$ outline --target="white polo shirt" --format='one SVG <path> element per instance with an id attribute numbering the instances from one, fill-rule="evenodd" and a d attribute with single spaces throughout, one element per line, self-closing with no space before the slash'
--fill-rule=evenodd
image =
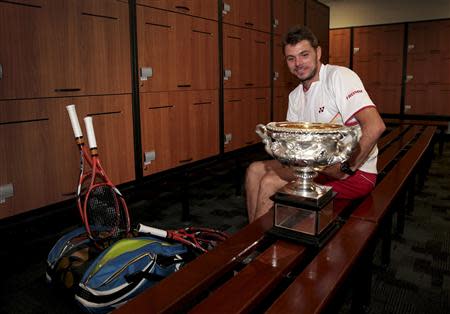
<path id="1" fill-rule="evenodd" d="M 319 75 L 319 80 L 312 83 L 308 91 L 304 92 L 302 84 L 296 87 L 289 95 L 289 105 L 287 115 L 287 121 L 296 122 L 302 121 L 307 122 L 334 123 L 350 126 L 358 124 L 358 122 L 354 117 L 355 114 L 365 108 L 375 106 L 370 98 L 357 74 L 348 68 L 339 66 L 321 64 Z M 359 168 L 360 170 L 371 173 L 378 173 L 376 168 L 378 151 L 376 145 L 369 155 L 367 160 Z"/>

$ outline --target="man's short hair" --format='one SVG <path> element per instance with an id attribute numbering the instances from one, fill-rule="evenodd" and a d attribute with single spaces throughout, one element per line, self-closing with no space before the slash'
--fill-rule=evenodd
<path id="1" fill-rule="evenodd" d="M 304 40 L 308 40 L 313 48 L 317 48 L 319 45 L 317 37 L 314 34 L 308 27 L 300 25 L 299 25 L 292 27 L 284 37 L 283 44 L 283 52 L 284 54 L 285 47 L 288 45 L 295 45 L 301 41 Z"/>

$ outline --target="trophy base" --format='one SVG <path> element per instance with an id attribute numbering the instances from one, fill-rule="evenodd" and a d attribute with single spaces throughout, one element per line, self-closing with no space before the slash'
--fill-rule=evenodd
<path id="1" fill-rule="evenodd" d="M 287 185 L 279 190 L 271 199 L 276 203 L 280 203 L 293 206 L 300 206 L 308 209 L 315 210 L 319 210 L 323 207 L 332 199 L 333 199 L 336 193 L 332 191 L 332 188 L 328 186 L 322 186 L 316 185 L 316 189 L 320 189 L 319 193 L 304 192 L 296 190 Z"/>
<path id="2" fill-rule="evenodd" d="M 328 241 L 339 229 L 343 225 L 343 221 L 341 218 L 337 218 L 324 229 L 320 234 L 316 235 L 312 235 L 274 226 L 267 232 L 271 235 L 277 237 L 284 238 L 290 240 L 309 246 L 320 248 L 324 246 Z"/>
<path id="3" fill-rule="evenodd" d="M 280 192 L 274 195 L 271 199 L 275 202 L 274 215 L 274 223 L 273 227 L 269 232 L 270 234 L 296 241 L 310 246 L 321 247 L 332 237 L 342 224 L 340 219 L 334 212 L 333 198 L 337 194 L 330 189 L 323 195 L 319 199 L 302 197 L 297 195 L 290 195 Z"/>

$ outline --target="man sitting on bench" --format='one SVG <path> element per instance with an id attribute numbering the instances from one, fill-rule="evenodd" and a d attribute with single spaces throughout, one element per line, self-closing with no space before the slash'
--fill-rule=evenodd
<path id="1" fill-rule="evenodd" d="M 360 124 L 361 134 L 358 145 L 350 159 L 346 162 L 325 168 L 320 174 L 316 182 L 331 186 L 337 194 L 336 198 L 347 199 L 356 199 L 364 196 L 372 190 L 375 184 L 377 172 L 376 168 L 378 151 L 376 145 L 378 139 L 385 130 L 385 126 L 375 106 L 369 97 L 360 79 L 355 72 L 345 67 L 321 64 L 321 48 L 316 37 L 308 28 L 297 26 L 290 30 L 284 40 L 283 47 L 287 65 L 292 73 L 300 79 L 300 84 L 289 94 L 289 105 L 287 115 L 287 121 L 296 121 L 330 123 L 343 124 L 349 126 Z M 275 160 L 253 162 L 248 168 L 245 182 L 249 222 L 252 222 L 267 212 L 274 205 L 270 198 L 279 189 L 294 179 L 293 171 Z"/>

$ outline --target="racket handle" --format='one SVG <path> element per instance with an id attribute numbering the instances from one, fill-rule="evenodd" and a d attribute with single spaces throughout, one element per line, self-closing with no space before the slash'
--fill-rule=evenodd
<path id="1" fill-rule="evenodd" d="M 66 108 L 68 112 L 70 120 L 74 134 L 75 138 L 80 138 L 83 136 L 76 111 L 74 103 L 70 105 L 66 106 Z"/>
<path id="2" fill-rule="evenodd" d="M 96 139 L 94 130 L 93 126 L 92 117 L 90 116 L 88 116 L 84 118 L 84 121 L 86 129 L 89 146 L 90 149 L 92 150 L 97 148 Z"/>
<path id="3" fill-rule="evenodd" d="M 168 233 L 164 230 L 148 226 L 142 224 L 138 224 L 137 229 L 138 232 L 141 233 L 145 233 L 160 237 L 165 238 L 167 238 Z"/>

